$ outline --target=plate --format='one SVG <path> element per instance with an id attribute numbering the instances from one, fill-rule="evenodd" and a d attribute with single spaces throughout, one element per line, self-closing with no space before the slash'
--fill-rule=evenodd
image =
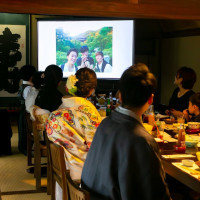
<path id="1" fill-rule="evenodd" d="M 172 124 L 177 122 L 177 120 L 173 119 L 164 119 L 165 123 L 168 124 Z"/>

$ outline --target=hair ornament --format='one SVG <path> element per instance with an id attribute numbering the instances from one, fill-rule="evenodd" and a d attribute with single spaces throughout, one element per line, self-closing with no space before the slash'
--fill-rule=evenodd
<path id="1" fill-rule="evenodd" d="M 77 87 L 75 85 L 78 80 L 76 77 L 76 75 L 70 75 L 67 80 L 66 85 L 66 91 L 70 94 L 74 96 L 75 96 L 75 94 L 77 91 Z"/>

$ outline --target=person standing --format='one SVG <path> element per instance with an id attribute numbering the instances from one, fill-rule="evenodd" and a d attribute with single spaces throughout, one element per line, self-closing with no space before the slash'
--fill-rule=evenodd
<path id="1" fill-rule="evenodd" d="M 18 93 L 18 96 L 20 100 L 20 111 L 18 125 L 18 147 L 19 151 L 25 155 L 27 154 L 27 133 L 25 111 L 26 113 L 25 106 L 25 101 L 29 92 L 33 86 L 32 79 L 33 74 L 36 73 L 36 70 L 34 66 L 30 65 L 24 65 L 20 70 L 20 75 L 22 80 L 23 80 L 22 84 Z"/>
<path id="2" fill-rule="evenodd" d="M 132 199 L 147 200 L 155 200 L 170 199 L 168 188 L 165 182 L 165 176 L 160 159 L 159 150 L 158 146 L 154 139 L 144 128 L 141 119 L 142 115 L 153 102 L 153 93 L 155 90 L 157 82 L 155 76 L 151 73 L 146 65 L 139 63 L 128 68 L 123 74 L 120 80 L 119 87 L 119 97 L 122 104 L 112 112 L 111 116 L 108 117 L 102 121 L 97 130 L 84 164 L 81 181 L 81 185 L 89 191 L 92 199 L 97 199 L 128 200 Z"/>

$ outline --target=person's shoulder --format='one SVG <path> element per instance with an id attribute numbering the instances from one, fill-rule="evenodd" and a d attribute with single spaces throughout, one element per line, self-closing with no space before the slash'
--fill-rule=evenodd
<path id="1" fill-rule="evenodd" d="M 189 90 L 187 93 L 190 95 L 195 94 L 195 93 L 193 90 Z"/>

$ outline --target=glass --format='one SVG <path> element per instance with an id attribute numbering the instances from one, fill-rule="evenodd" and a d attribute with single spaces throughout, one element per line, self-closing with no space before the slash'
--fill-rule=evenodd
<path id="1" fill-rule="evenodd" d="M 98 95 L 99 97 L 98 101 L 99 105 L 105 105 L 106 101 L 106 97 L 105 99 L 106 94 L 100 94 Z"/>
<path id="2" fill-rule="evenodd" d="M 185 123 L 185 119 L 183 115 L 179 116 L 177 118 L 177 123 L 181 123 L 184 124 Z"/>
<path id="3" fill-rule="evenodd" d="M 145 111 L 143 121 L 145 124 L 147 118 L 147 122 L 151 125 L 154 125 L 155 121 L 154 114 L 154 106 L 152 105 L 150 105 L 148 109 Z"/>
<path id="4" fill-rule="evenodd" d="M 102 117 L 106 117 L 106 107 L 100 107 L 99 112 L 100 116 Z"/>

